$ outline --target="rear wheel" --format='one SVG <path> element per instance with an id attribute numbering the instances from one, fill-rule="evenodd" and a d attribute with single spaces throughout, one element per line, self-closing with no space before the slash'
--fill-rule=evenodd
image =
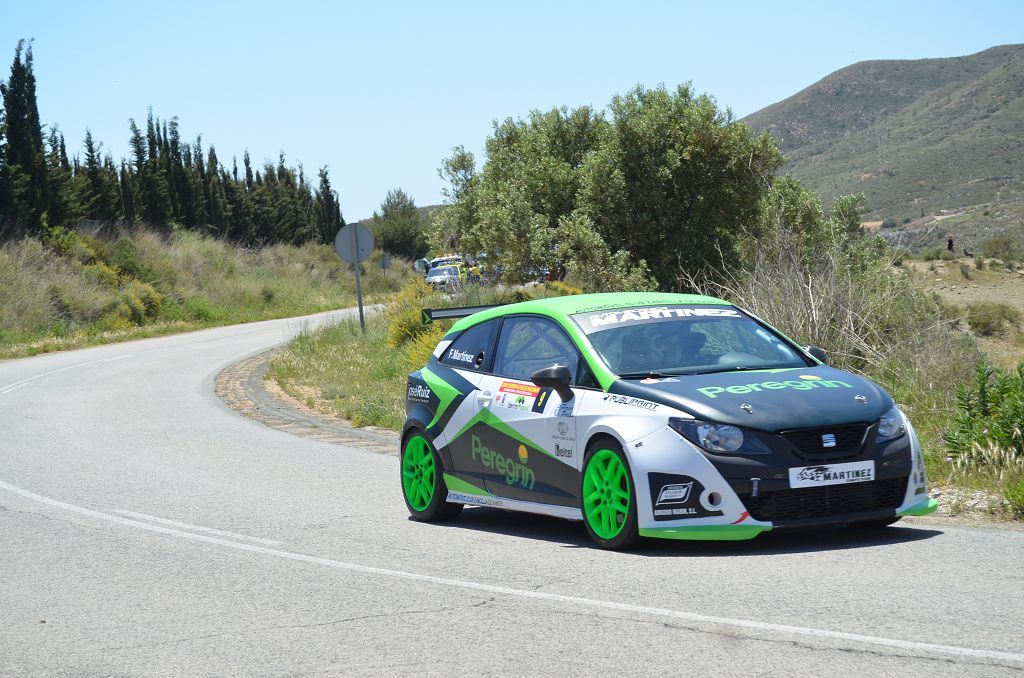
<path id="1" fill-rule="evenodd" d="M 461 512 L 463 505 L 446 502 L 448 491 L 443 479 L 443 471 L 439 456 L 424 434 L 418 430 L 413 430 L 408 435 L 402 448 L 401 465 L 403 496 L 408 509 L 413 519 L 422 522 L 430 522 L 448 520 L 455 517 Z"/>
<path id="2" fill-rule="evenodd" d="M 636 542 L 638 534 L 635 490 L 628 464 L 619 444 L 607 440 L 600 440 L 590 446 L 585 457 L 581 487 L 581 506 L 587 531 L 596 544 L 602 548 L 613 550 L 625 550 Z"/>

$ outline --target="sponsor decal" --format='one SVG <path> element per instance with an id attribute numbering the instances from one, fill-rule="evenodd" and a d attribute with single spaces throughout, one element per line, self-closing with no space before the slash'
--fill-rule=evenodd
<path id="1" fill-rule="evenodd" d="M 552 388 L 541 388 L 536 398 L 532 408 L 532 412 L 537 413 L 543 413 L 545 406 L 550 398 Z"/>
<path id="2" fill-rule="evenodd" d="M 484 497 L 477 495 L 471 495 L 458 492 L 448 491 L 448 501 L 475 505 L 501 508 L 505 505 L 502 500 L 490 497 Z"/>
<path id="3" fill-rule="evenodd" d="M 639 308 L 612 311 L 590 315 L 587 319 L 592 329 L 632 322 L 644 322 L 652 320 L 669 319 L 695 317 L 703 318 L 716 317 L 741 317 L 737 310 L 730 308 L 643 307 Z"/>
<path id="4" fill-rule="evenodd" d="M 741 523 L 747 519 L 751 517 L 750 516 L 749 512 L 745 511 L 744 511 L 737 520 L 732 522 L 733 525 Z"/>
<path id="5" fill-rule="evenodd" d="M 499 393 L 508 393 L 532 398 L 537 397 L 541 389 L 536 385 L 505 381 L 499 388 Z"/>
<path id="6" fill-rule="evenodd" d="M 807 381 L 788 380 L 782 381 L 769 381 L 724 387 L 714 386 L 697 388 L 696 390 L 709 398 L 714 399 L 721 393 L 738 394 L 745 394 L 756 392 L 791 389 L 804 391 L 819 388 L 853 388 L 850 384 L 837 380 L 828 380 L 817 378 Z"/>
<path id="7" fill-rule="evenodd" d="M 573 451 L 571 447 L 563 447 L 556 443 L 554 446 L 554 455 L 559 458 L 571 459 L 573 455 Z"/>
<path id="8" fill-rule="evenodd" d="M 507 457 L 499 452 L 486 447 L 476 435 L 471 435 L 471 454 L 473 459 L 479 461 L 484 467 L 496 472 L 504 477 L 507 485 L 518 485 L 531 491 L 535 484 L 535 475 L 533 470 L 528 467 L 529 456 L 527 448 L 521 443 L 518 447 L 517 454 L 518 460 L 513 457 Z"/>
<path id="9" fill-rule="evenodd" d="M 425 403 L 429 402 L 432 391 L 427 386 L 420 384 L 409 384 L 407 391 L 407 398 L 413 401 Z"/>
<path id="10" fill-rule="evenodd" d="M 623 396 L 610 394 L 606 394 L 602 399 L 608 402 L 636 407 L 651 411 L 657 410 L 658 405 L 649 401 L 633 397 Z"/>
<path id="11" fill-rule="evenodd" d="M 874 460 L 864 462 L 858 462 L 790 468 L 789 473 L 790 487 L 795 488 L 821 486 L 873 481 L 875 474 Z"/>
<path id="12" fill-rule="evenodd" d="M 655 521 L 662 521 L 714 516 L 722 516 L 724 512 L 717 510 L 709 510 L 699 500 L 705 489 L 699 481 L 690 476 L 659 473 L 649 473 L 648 478 L 653 514 Z"/>
<path id="13" fill-rule="evenodd" d="M 574 401 L 570 401 L 561 403 L 556 410 L 555 415 L 557 417 L 573 417 L 573 405 Z M 561 423 L 559 426 L 561 427 Z M 568 426 L 566 423 L 566 427 Z"/>
<path id="14" fill-rule="evenodd" d="M 574 442 L 573 428 L 569 422 L 563 421 L 558 421 L 556 425 L 556 432 L 552 437 L 557 440 L 561 440 L 567 442 Z"/>
<path id="15" fill-rule="evenodd" d="M 693 481 L 686 483 L 665 485 L 661 488 L 658 498 L 656 502 L 656 506 L 660 506 L 672 504 L 684 504 L 688 499 L 693 485 Z"/>
<path id="16" fill-rule="evenodd" d="M 471 364 L 474 362 L 475 356 L 459 349 L 451 348 L 448 352 L 447 356 L 449 360 Z"/>

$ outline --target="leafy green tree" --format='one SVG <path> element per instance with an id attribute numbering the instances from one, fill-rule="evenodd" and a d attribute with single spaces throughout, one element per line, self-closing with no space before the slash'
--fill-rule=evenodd
<path id="1" fill-rule="evenodd" d="M 400 188 L 388 191 L 379 212 L 374 212 L 371 225 L 377 245 L 387 252 L 413 259 L 421 257 L 426 254 L 428 248 L 424 237 L 422 220 L 413 199 Z"/>
<path id="2" fill-rule="evenodd" d="M 661 288 L 683 287 L 688 274 L 708 275 L 739 262 L 739 232 L 757 225 L 761 195 L 770 188 L 773 174 L 782 164 L 782 156 L 768 134 L 754 135 L 748 126 L 733 119 L 731 113 L 719 111 L 711 97 L 694 95 L 688 85 L 675 90 L 637 88 L 612 100 L 607 115 L 585 107 L 531 113 L 527 120 L 504 120 L 486 141 L 487 161 L 477 173 L 471 155 L 458 146 L 439 172 L 451 184 L 445 205 L 429 232 L 431 245 L 440 250 L 451 242 L 464 251 L 487 251 L 504 264 L 511 281 L 530 279 L 541 269 L 568 265 L 569 251 L 558 247 L 560 230 L 572 223 L 579 241 L 594 243 L 590 230 L 616 258 L 604 263 L 621 265 L 615 276 L 630 280 L 630 271 L 648 266 Z M 591 272 L 570 270 L 579 279 Z"/>
<path id="3" fill-rule="evenodd" d="M 480 252 L 486 249 L 476 236 L 476 225 L 478 221 L 478 202 L 480 177 L 477 172 L 474 155 L 460 145 L 452 149 L 452 155 L 444 160 L 437 173 L 446 185 L 442 190 L 446 204 L 433 215 L 432 220 L 425 227 L 424 233 L 428 243 L 438 252 Z"/>
<path id="4" fill-rule="evenodd" d="M 677 287 L 680 274 L 708 275 L 738 263 L 737 238 L 743 227 L 757 221 L 760 197 L 770 186 L 773 174 L 784 163 L 781 153 L 768 134 L 755 135 L 746 124 L 735 120 L 730 111 L 720 111 L 711 96 L 695 96 L 689 85 L 680 85 L 674 93 L 661 86 L 650 91 L 639 86 L 624 96 L 614 96 L 610 106 L 613 130 L 609 151 L 594 159 L 612 166 L 590 168 L 588 176 L 603 180 L 587 192 L 590 204 L 581 206 L 584 213 L 590 215 L 612 247 L 626 249 L 644 257 L 662 287 Z"/>

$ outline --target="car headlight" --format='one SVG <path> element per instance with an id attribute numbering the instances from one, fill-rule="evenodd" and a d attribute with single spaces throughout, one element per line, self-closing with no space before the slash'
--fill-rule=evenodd
<path id="1" fill-rule="evenodd" d="M 669 419 L 669 427 L 683 437 L 704 449 L 717 453 L 762 454 L 769 454 L 770 450 L 755 436 L 750 433 L 745 434 L 741 428 L 732 425 L 685 419 L 673 417 Z"/>
<path id="2" fill-rule="evenodd" d="M 890 410 L 883 415 L 879 421 L 878 428 L 877 442 L 887 442 L 898 438 L 905 434 L 905 429 L 901 412 L 895 404 Z"/>

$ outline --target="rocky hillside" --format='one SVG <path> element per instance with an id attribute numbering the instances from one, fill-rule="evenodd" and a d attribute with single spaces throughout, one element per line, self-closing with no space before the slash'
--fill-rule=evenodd
<path id="1" fill-rule="evenodd" d="M 757 130 L 766 129 L 779 138 L 789 161 L 784 171 L 802 180 L 828 204 L 835 195 L 860 191 L 866 194 L 873 218 L 918 221 L 931 215 L 977 209 L 979 216 L 1005 215 L 1008 222 L 1016 222 L 1024 207 L 1024 45 L 1005 45 L 964 57 L 898 61 L 866 61 L 841 69 L 791 97 L 746 117 L 745 121 Z"/>

